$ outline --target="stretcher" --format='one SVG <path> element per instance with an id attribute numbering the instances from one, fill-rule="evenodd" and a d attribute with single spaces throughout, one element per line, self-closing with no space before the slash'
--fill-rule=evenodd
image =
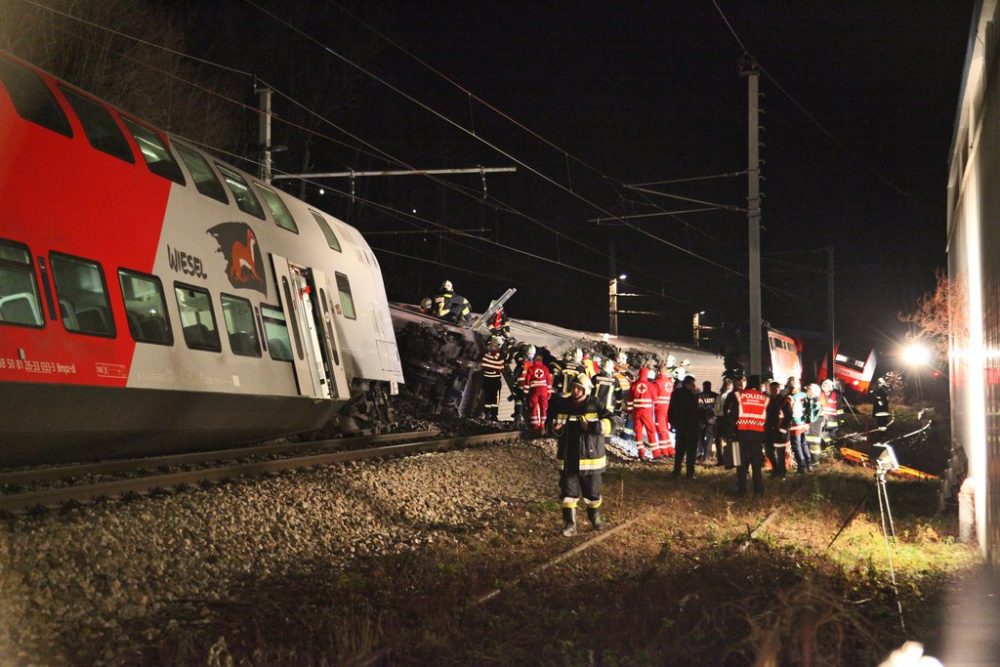
<path id="1" fill-rule="evenodd" d="M 866 467 L 870 467 L 870 460 L 869 456 L 859 451 L 844 447 L 838 449 L 841 459 L 846 462 Z M 900 466 L 895 470 L 890 470 L 889 474 L 904 478 L 922 480 L 928 480 L 939 479 L 938 476 L 905 466 Z"/>

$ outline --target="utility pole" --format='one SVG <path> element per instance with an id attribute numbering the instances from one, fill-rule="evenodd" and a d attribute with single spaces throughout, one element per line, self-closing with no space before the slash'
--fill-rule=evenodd
<path id="1" fill-rule="evenodd" d="M 614 239 L 610 237 L 609 242 L 609 331 L 610 335 L 618 335 L 618 304 L 617 281 L 617 276 L 615 256 L 615 246 Z"/>
<path id="2" fill-rule="evenodd" d="M 760 179 L 759 138 L 759 101 L 758 97 L 759 71 L 755 58 L 745 53 L 740 62 L 740 75 L 748 80 L 748 188 L 747 209 L 749 228 L 749 315 L 750 373 L 760 376 L 762 372 L 762 330 L 760 268 L 760 230 L 761 208 L 759 183 Z"/>
<path id="3" fill-rule="evenodd" d="M 835 314 L 834 291 L 834 249 L 831 245 L 827 250 L 828 303 L 827 324 L 830 347 L 827 366 L 828 372 L 827 377 L 832 381 L 835 377 L 834 369 L 836 344 L 834 318 Z"/>
<path id="4" fill-rule="evenodd" d="M 262 153 L 262 157 L 259 176 L 266 183 L 271 183 L 272 177 L 272 167 L 271 122 L 272 112 L 271 101 L 272 89 L 265 87 L 255 87 L 255 91 L 259 97 L 260 116 L 259 129 L 259 143 Z"/>

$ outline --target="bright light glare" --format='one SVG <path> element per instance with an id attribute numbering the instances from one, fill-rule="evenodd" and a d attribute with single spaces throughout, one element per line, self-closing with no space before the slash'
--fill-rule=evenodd
<path id="1" fill-rule="evenodd" d="M 902 353 L 902 357 L 905 363 L 912 366 L 928 365 L 931 361 L 931 350 L 926 346 L 919 343 L 910 343 L 903 348 Z"/>
<path id="2" fill-rule="evenodd" d="M 623 273 L 621 274 L 620 274 L 618 278 L 621 280 L 626 280 L 627 278 L 627 274 Z"/>

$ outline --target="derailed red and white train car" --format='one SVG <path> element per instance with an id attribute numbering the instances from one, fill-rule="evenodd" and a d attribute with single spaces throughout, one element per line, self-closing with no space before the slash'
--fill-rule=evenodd
<path id="1" fill-rule="evenodd" d="M 358 391 L 387 388 L 403 379 L 379 264 L 358 230 L 12 56 L 0 53 L 0 465 L 212 446 L 253 440 L 319 428 Z"/>

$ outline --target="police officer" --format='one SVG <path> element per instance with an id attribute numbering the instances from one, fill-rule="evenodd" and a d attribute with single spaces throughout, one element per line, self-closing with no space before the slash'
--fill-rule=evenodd
<path id="1" fill-rule="evenodd" d="M 581 496 L 586 507 L 589 521 L 596 531 L 604 525 L 598 510 L 602 504 L 601 489 L 602 474 L 606 466 L 606 438 L 610 435 L 612 427 L 612 413 L 590 396 L 590 384 L 584 373 L 580 374 L 571 381 L 569 396 L 557 399 L 554 409 L 553 429 L 559 434 L 557 457 L 561 467 L 560 480 L 560 490 L 562 502 L 563 534 L 568 537 L 576 534 L 575 511 Z"/>
<path id="2" fill-rule="evenodd" d="M 672 394 L 667 417 L 670 425 L 676 433 L 676 449 L 673 476 L 678 478 L 681 473 L 681 467 L 686 458 L 686 474 L 688 478 L 694 479 L 695 461 L 698 441 L 700 414 L 695 378 L 691 376 L 687 376 Z"/>
<path id="3" fill-rule="evenodd" d="M 757 388 L 760 384 L 760 377 L 754 376 L 740 378 L 738 388 L 730 397 L 729 404 L 735 411 L 736 436 L 739 450 L 739 463 L 737 468 L 738 494 L 744 496 L 747 492 L 747 483 L 748 469 L 752 472 L 754 495 L 761 495 L 764 489 L 762 474 L 763 450 L 766 413 L 768 397 Z"/>

